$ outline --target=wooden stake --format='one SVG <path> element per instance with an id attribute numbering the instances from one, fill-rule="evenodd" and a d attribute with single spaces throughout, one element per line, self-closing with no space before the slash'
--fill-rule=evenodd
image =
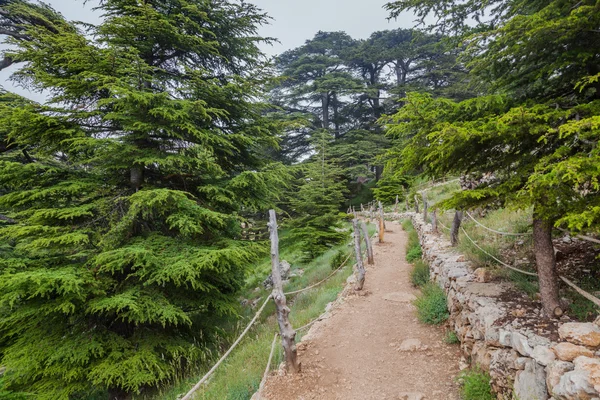
<path id="1" fill-rule="evenodd" d="M 289 321 L 289 316 L 290 310 L 286 304 L 286 298 L 283 292 L 279 258 L 278 241 L 278 229 L 277 225 L 276 214 L 274 210 L 269 210 L 270 221 L 269 223 L 271 246 L 272 278 L 273 284 L 272 296 L 276 306 L 277 319 L 280 329 L 280 333 L 285 356 L 286 368 L 288 372 L 296 373 L 300 372 L 301 367 L 297 360 L 297 351 L 295 341 L 296 333 Z"/>
<path id="2" fill-rule="evenodd" d="M 366 245 L 368 264 L 373 266 L 374 262 L 374 257 L 372 245 L 368 232 L 367 224 L 363 221 L 361 221 L 361 228 L 364 239 Z"/>
<path id="3" fill-rule="evenodd" d="M 432 222 L 433 232 L 437 234 L 438 232 L 437 215 L 437 209 L 434 209 L 432 215 Z"/>
<path id="4" fill-rule="evenodd" d="M 365 278 L 366 272 L 363 263 L 362 256 L 360 248 L 360 240 L 361 242 L 360 231 L 358 225 L 358 219 L 353 219 L 354 239 L 355 254 L 357 265 L 357 280 L 355 286 L 355 290 L 359 291 L 363 289 Z"/>
<path id="5" fill-rule="evenodd" d="M 398 211 L 399 196 L 397 194 L 396 196 L 394 209 L 394 213 L 397 213 Z"/>
<path id="6" fill-rule="evenodd" d="M 428 203 L 427 199 L 426 194 L 425 192 L 422 193 L 423 203 L 423 214 L 424 222 L 427 223 L 428 211 Z"/>
<path id="7" fill-rule="evenodd" d="M 458 210 L 457 210 L 454 217 L 452 225 L 450 234 L 451 244 L 455 248 L 458 244 L 458 238 L 459 230 L 462 220 L 463 216 L 463 212 Z"/>
<path id="8" fill-rule="evenodd" d="M 415 202 L 415 213 L 419 214 L 419 204 L 417 195 L 415 194 L 414 198 Z"/>

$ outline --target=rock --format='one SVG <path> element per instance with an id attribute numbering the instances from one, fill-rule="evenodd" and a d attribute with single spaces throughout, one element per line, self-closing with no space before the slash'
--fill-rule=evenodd
<path id="1" fill-rule="evenodd" d="M 348 285 L 352 285 L 356 283 L 357 281 L 356 275 L 354 273 L 347 278 L 346 282 Z"/>
<path id="2" fill-rule="evenodd" d="M 548 393 L 546 387 L 546 374 L 544 368 L 538 364 L 534 360 L 530 360 L 526 363 L 524 371 L 518 371 L 515 380 L 514 389 L 515 397 L 521 400 L 544 400 L 548 399 Z"/>
<path id="3" fill-rule="evenodd" d="M 554 386 L 552 394 L 556 399 L 565 400 L 592 400 L 598 398 L 598 393 L 594 388 L 589 381 L 589 371 L 579 370 L 574 370 L 564 374 L 560 379 L 559 385 Z"/>
<path id="4" fill-rule="evenodd" d="M 514 365 L 515 369 L 520 370 L 524 370 L 526 366 L 526 365 L 531 359 L 527 357 L 520 357 L 516 359 Z"/>
<path id="5" fill-rule="evenodd" d="M 564 323 L 559 329 L 559 334 L 562 340 L 565 340 L 578 345 L 582 345 L 594 348 L 600 346 L 600 327 L 592 323 Z"/>
<path id="6" fill-rule="evenodd" d="M 399 395 L 398 399 L 401 400 L 425 400 L 425 396 L 423 394 L 414 392 L 401 392 Z"/>
<path id="7" fill-rule="evenodd" d="M 556 359 L 556 354 L 551 350 L 547 347 L 543 346 L 536 346 L 533 350 L 531 355 L 534 360 L 539 364 L 546 366 L 552 362 Z"/>
<path id="8" fill-rule="evenodd" d="M 567 372 L 572 371 L 574 367 L 573 363 L 568 362 L 564 361 L 556 360 L 548 364 L 546 368 L 546 382 L 548 390 L 551 394 L 553 391 L 555 386 L 557 386 L 560 382 L 561 377 Z"/>
<path id="9" fill-rule="evenodd" d="M 490 271 L 488 269 L 484 268 L 479 268 L 474 271 L 474 273 L 476 282 L 483 283 L 487 283 L 491 281 L 492 279 L 492 275 Z"/>
<path id="10" fill-rule="evenodd" d="M 600 392 L 600 359 L 594 358 L 585 357 L 581 356 L 574 360 L 575 370 L 581 370 L 589 372 L 589 380 L 591 384 L 597 392 Z"/>
<path id="11" fill-rule="evenodd" d="M 511 347 L 524 356 L 530 356 L 533 350 L 528 343 L 528 338 L 522 334 L 517 332 L 513 332 L 511 339 Z"/>
<path id="12" fill-rule="evenodd" d="M 512 332 L 501 330 L 499 333 L 499 343 L 504 346 L 507 347 L 511 347 L 512 345 Z"/>
<path id="13" fill-rule="evenodd" d="M 304 270 L 302 269 L 297 269 L 293 271 L 289 274 L 290 279 L 292 277 L 300 277 L 304 275 Z"/>
<path id="14" fill-rule="evenodd" d="M 284 282 L 288 279 L 290 274 L 291 266 L 287 261 L 283 260 L 281 260 L 279 265 L 280 267 L 281 278 Z M 263 282 L 262 284 L 265 289 L 269 290 L 271 289 L 273 285 L 272 274 L 270 274 Z"/>
<path id="15" fill-rule="evenodd" d="M 552 347 L 552 349 L 556 355 L 559 360 L 566 361 L 572 361 L 576 358 L 580 356 L 593 357 L 594 353 L 590 350 L 582 346 L 578 346 L 574 344 L 567 342 L 562 342 Z"/>
<path id="16" fill-rule="evenodd" d="M 400 344 L 399 349 L 401 351 L 413 351 L 420 350 L 422 347 L 422 342 L 418 339 L 406 339 Z"/>

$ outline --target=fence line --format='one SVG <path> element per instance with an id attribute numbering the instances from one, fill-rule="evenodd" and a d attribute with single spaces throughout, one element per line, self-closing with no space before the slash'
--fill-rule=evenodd
<path id="1" fill-rule="evenodd" d="M 219 360 L 202 378 L 181 400 L 190 400 L 192 396 L 208 379 L 237 346 L 255 323 L 268 303 L 273 296 L 269 295 L 263 304 L 245 329 L 228 350 Z M 290 295 L 300 293 L 316 287 L 329 279 L 336 273 L 344 267 L 353 254 L 350 253 L 340 266 L 328 276 L 324 279 L 306 288 L 292 292 L 284 293 L 284 295 Z M 267 368 L 263 377 L 263 382 L 266 378 L 269 370 L 273 352 L 274 345 L 273 344 Z M 299 330 L 304 329 L 318 321 L 322 317 L 320 316 L 303 327 L 296 329 Z M 279 334 L 276 334 L 273 343 L 275 343 Z M 260 385 L 265 386 L 262 381 Z"/>
<path id="2" fill-rule="evenodd" d="M 268 296 L 265 301 L 261 307 L 257 312 L 254 317 L 242 333 L 229 349 L 219 360 L 203 377 L 181 400 L 190 400 L 192 395 L 201 387 L 216 370 L 221 364 L 237 346 L 248 332 L 257 320 L 260 315 L 265 308 L 272 296 Z"/>
<path id="3" fill-rule="evenodd" d="M 258 398 L 261 399 L 263 390 L 270 371 L 272 361 L 277 341 L 278 336 L 279 338 L 279 333 L 275 333 L 272 343 L 267 365 L 264 372 L 263 377 L 260 383 L 258 391 Z"/>
<path id="4" fill-rule="evenodd" d="M 468 239 L 481 251 L 505 267 L 515 271 L 518 272 L 531 276 L 533 276 L 537 277 L 537 274 L 522 270 L 505 263 L 486 251 L 482 248 L 471 238 L 463 227 L 461 227 L 462 232 L 463 232 Z"/>
<path id="5" fill-rule="evenodd" d="M 560 230 L 570 235 L 583 240 L 595 243 L 600 244 L 600 240 L 589 236 L 583 235 L 574 235 L 570 232 L 568 230 L 561 228 L 557 228 Z"/>
<path id="6" fill-rule="evenodd" d="M 526 233 L 514 233 L 498 231 L 488 227 L 484 225 L 478 221 L 467 211 L 465 211 L 466 213 L 470 218 L 472 220 L 478 225 L 485 229 L 489 231 L 500 235 L 509 236 L 528 236 L 533 234 L 528 232 Z"/>

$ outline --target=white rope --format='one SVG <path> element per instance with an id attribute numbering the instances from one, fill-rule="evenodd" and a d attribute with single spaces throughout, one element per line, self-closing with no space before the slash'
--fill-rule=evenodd
<path id="1" fill-rule="evenodd" d="M 600 299 L 592 295 L 584 290 L 580 288 L 571 281 L 568 279 L 560 275 L 560 279 L 564 281 L 564 282 L 575 290 L 581 295 L 592 302 L 599 307 L 600 307 Z"/>
<path id="2" fill-rule="evenodd" d="M 511 236 L 525 236 L 532 235 L 532 233 L 515 233 L 503 232 L 495 230 L 484 225 L 478 221 L 467 211 L 466 212 L 466 213 L 476 224 L 489 231 L 500 235 Z"/>
<path id="3" fill-rule="evenodd" d="M 437 222 L 437 224 L 444 228 L 445 229 L 449 231 L 451 231 L 451 228 L 450 228 L 445 225 L 438 219 Z"/>
<path id="4" fill-rule="evenodd" d="M 509 265 L 500 260 L 489 253 L 479 246 L 467 233 L 463 227 L 460 227 L 462 231 L 471 242 L 474 245 L 481 251 L 505 267 L 515 271 L 518 272 L 531 276 L 533 276 L 537 277 L 537 274 L 522 270 L 515 267 Z"/>
<path id="5" fill-rule="evenodd" d="M 322 280 L 312 285 L 302 289 L 290 292 L 287 292 L 283 294 L 286 295 L 291 295 L 301 293 L 305 291 L 309 290 L 321 284 L 326 281 L 330 278 L 342 268 L 344 267 L 351 256 L 351 254 L 349 254 L 342 264 L 328 276 Z"/>
<path id="6" fill-rule="evenodd" d="M 261 307 L 257 312 L 254 317 L 242 333 L 229 349 L 219 360 L 202 378 L 181 400 L 190 400 L 192 396 L 207 380 L 236 347 L 254 324 L 268 303 L 272 296 L 268 296 L 265 301 Z"/>
<path id="7" fill-rule="evenodd" d="M 271 348 L 269 357 L 268 361 L 263 377 L 259 386 L 258 393 L 258 398 L 260 399 L 262 398 L 262 394 L 268 375 L 270 371 L 272 360 L 274 353 L 275 348 L 277 341 L 278 336 L 279 338 L 279 333 L 275 333 Z"/>

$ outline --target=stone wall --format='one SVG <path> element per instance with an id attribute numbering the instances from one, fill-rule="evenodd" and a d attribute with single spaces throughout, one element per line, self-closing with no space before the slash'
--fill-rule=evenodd
<path id="1" fill-rule="evenodd" d="M 490 373 L 493 388 L 498 394 L 498 399 L 547 400 L 600 399 L 600 326 L 596 323 L 582 323 L 572 322 L 565 316 L 559 321 L 546 319 L 542 315 L 540 304 L 515 289 L 511 283 L 501 281 L 484 269 L 473 270 L 471 263 L 456 251 L 445 237 L 433 233 L 431 225 L 424 222 L 422 216 L 411 213 L 404 215 L 411 218 L 420 238 L 424 259 L 430 263 L 431 279 L 446 291 L 451 315 L 449 322 L 460 339 L 464 365 L 478 366 Z"/>

